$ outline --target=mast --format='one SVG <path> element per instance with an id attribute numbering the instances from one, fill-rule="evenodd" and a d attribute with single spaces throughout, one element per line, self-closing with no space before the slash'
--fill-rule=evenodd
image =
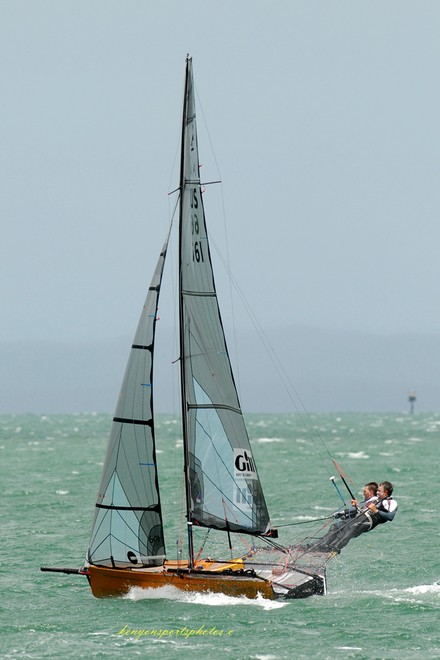
<path id="1" fill-rule="evenodd" d="M 179 276 L 180 365 L 184 454 L 184 465 L 190 569 L 194 567 L 192 524 L 229 533 L 234 532 L 256 535 L 266 534 L 271 525 L 260 481 L 253 456 L 233 376 L 216 290 L 206 222 L 200 174 L 192 60 L 188 57 L 187 61 L 183 115 L 180 183 Z"/>
<path id="2" fill-rule="evenodd" d="M 182 285 L 182 254 L 183 232 L 183 200 L 185 192 L 185 165 L 186 129 L 188 114 L 188 98 L 191 58 L 187 54 L 186 64 L 185 87 L 182 120 L 181 155 L 180 172 L 180 197 L 179 220 L 179 326 L 180 348 L 180 372 L 182 415 L 183 447 L 184 447 L 184 467 L 186 502 L 186 510 L 188 538 L 188 563 L 190 571 L 194 565 L 193 531 L 192 527 L 190 477 L 190 470 L 187 413 L 187 404 L 185 370 L 184 331 L 184 319 Z"/>

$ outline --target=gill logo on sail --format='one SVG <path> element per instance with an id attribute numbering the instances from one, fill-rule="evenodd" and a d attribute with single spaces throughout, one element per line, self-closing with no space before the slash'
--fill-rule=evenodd
<path id="1" fill-rule="evenodd" d="M 235 478 L 257 479 L 255 464 L 252 455 L 249 450 L 236 448 L 234 450 L 234 470 Z"/>

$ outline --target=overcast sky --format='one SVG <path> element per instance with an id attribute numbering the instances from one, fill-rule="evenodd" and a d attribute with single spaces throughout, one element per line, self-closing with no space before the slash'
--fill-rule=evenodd
<path id="1" fill-rule="evenodd" d="M 39 340 L 77 342 L 132 335 L 159 250 L 168 226 L 172 201 L 167 192 L 176 188 L 185 59 L 190 52 L 201 106 L 198 116 L 202 171 L 207 180 L 222 178 L 222 186 L 208 187 L 205 197 L 210 235 L 229 258 L 232 271 L 260 323 L 266 328 L 301 324 L 379 334 L 431 333 L 440 331 L 440 236 L 439 135 L 440 2 L 395 0 L 362 2 L 322 0 L 145 1 L 123 0 L 4 0 L 0 3 L 1 147 L 1 342 Z M 161 309 L 161 321 L 171 324 L 172 316 Z"/>

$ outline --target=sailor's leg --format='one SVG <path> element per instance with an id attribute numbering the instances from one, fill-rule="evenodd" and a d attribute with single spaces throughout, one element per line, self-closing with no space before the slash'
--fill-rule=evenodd
<path id="1" fill-rule="evenodd" d="M 342 548 L 346 546 L 351 539 L 355 538 L 371 529 L 371 520 L 367 514 L 363 513 L 350 521 L 344 526 L 339 535 L 334 541 L 332 549 L 339 552 Z"/>

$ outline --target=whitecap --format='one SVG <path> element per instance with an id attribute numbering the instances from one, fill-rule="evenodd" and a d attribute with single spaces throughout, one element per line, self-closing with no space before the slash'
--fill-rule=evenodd
<path id="1" fill-rule="evenodd" d="M 361 593 L 387 598 L 397 603 L 405 602 L 423 605 L 425 601 L 420 597 L 433 595 L 438 597 L 440 594 L 440 580 L 432 584 L 422 585 L 398 589 L 397 588 L 386 591 L 373 590 L 369 591 L 364 591 Z"/>
<path id="2" fill-rule="evenodd" d="M 309 521 L 316 520 L 316 516 L 299 515 L 294 518 L 297 521 Z M 316 510 L 316 507 L 315 508 Z"/>
<path id="3" fill-rule="evenodd" d="M 352 459 L 368 459 L 369 457 L 370 456 L 363 451 L 358 451 L 360 452 L 348 452 L 348 457 Z"/>
<path id="4" fill-rule="evenodd" d="M 412 587 L 407 588 L 405 591 L 416 595 L 420 595 L 430 593 L 436 594 L 440 595 L 440 580 L 432 584 L 424 585 L 420 585 Z"/>
<path id="5" fill-rule="evenodd" d="M 263 438 L 258 438 L 252 441 L 255 443 L 277 443 L 284 442 L 284 439 L 280 438 L 273 438 L 261 437 Z"/>
<path id="6" fill-rule="evenodd" d="M 340 457 L 347 457 L 353 459 L 361 459 L 361 460 L 370 458 L 371 457 L 362 450 L 361 451 L 355 452 L 339 452 L 336 454 Z"/>

